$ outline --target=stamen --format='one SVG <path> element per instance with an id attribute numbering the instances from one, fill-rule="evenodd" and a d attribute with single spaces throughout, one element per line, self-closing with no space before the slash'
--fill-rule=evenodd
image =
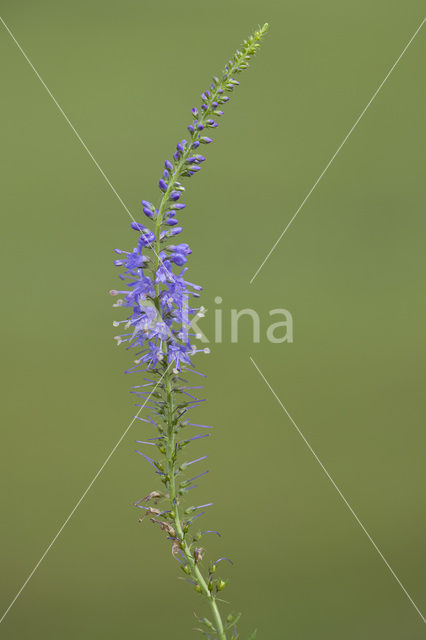
<path id="1" fill-rule="evenodd" d="M 195 463 L 203 460 L 209 457 L 206 455 L 199 458 L 189 462 L 185 463 L 184 463 L 186 467 L 191 465 Z"/>

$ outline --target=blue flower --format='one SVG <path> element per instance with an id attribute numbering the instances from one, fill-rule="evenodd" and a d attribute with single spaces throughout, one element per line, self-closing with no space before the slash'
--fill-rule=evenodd
<path id="1" fill-rule="evenodd" d="M 204 475 L 205 471 L 190 479 L 183 477 L 186 469 L 205 460 L 206 456 L 178 463 L 178 455 L 190 443 L 208 435 L 202 434 L 180 437 L 180 430 L 185 427 L 211 428 L 187 421 L 187 412 L 203 401 L 187 391 L 198 387 L 186 387 L 180 372 L 187 370 L 197 373 L 192 364 L 192 358 L 197 353 L 210 351 L 198 348 L 190 338 L 198 338 L 191 326 L 193 319 L 204 316 L 204 307 L 194 307 L 192 300 L 200 298 L 202 287 L 186 280 L 187 264 L 192 251 L 187 243 L 173 244 L 174 238 L 184 231 L 179 219 L 186 206 L 181 200 L 185 191 L 181 181 L 198 174 L 204 166 L 206 158 L 197 151 L 201 145 L 209 145 L 213 139 L 206 135 L 218 127 L 218 119 L 224 114 L 220 107 L 229 101 L 229 94 L 239 84 L 234 76 L 246 68 L 267 28 L 267 24 L 247 39 L 226 66 L 221 78 L 214 77 L 208 88 L 202 92 L 200 109 L 193 106 L 188 126 L 189 138 L 178 141 L 171 159 L 166 160 L 158 181 L 160 196 L 157 206 L 145 199 L 141 203 L 147 226 L 138 221 L 131 222 L 131 228 L 138 232 L 137 246 L 130 251 L 116 250 L 119 257 L 114 264 L 121 269 L 120 278 L 124 284 L 121 291 L 113 290 L 110 294 L 120 296 L 114 307 L 127 307 L 129 314 L 126 320 L 113 322 L 115 327 L 124 324 L 124 333 L 115 337 L 118 344 L 125 343 L 128 349 L 137 349 L 134 364 L 126 373 L 150 373 L 149 382 L 138 385 L 131 391 L 145 402 L 139 406 L 151 410 L 147 418 L 138 418 L 157 428 L 158 436 L 141 443 L 151 445 L 151 450 L 157 449 L 163 457 L 160 462 L 138 451 L 160 476 L 168 493 L 152 492 L 143 500 L 148 502 L 155 497 L 169 502 L 165 510 L 137 505 L 153 516 L 151 520 L 158 524 L 172 542 L 172 552 L 199 592 L 206 596 L 211 606 L 216 626 L 215 634 L 223 640 L 229 635 L 217 609 L 216 594 L 224 588 L 225 582 L 213 576 L 213 570 L 206 579 L 200 579 L 198 566 L 203 556 L 203 549 L 192 544 L 210 529 L 187 540 L 187 536 L 194 520 L 205 512 L 192 513 L 212 504 L 209 503 L 180 511 L 180 501 L 194 486 L 191 481 Z"/>

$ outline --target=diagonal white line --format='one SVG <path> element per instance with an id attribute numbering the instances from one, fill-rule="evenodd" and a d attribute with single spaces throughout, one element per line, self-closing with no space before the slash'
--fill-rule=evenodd
<path id="1" fill-rule="evenodd" d="M 125 210 L 133 222 L 135 220 L 132 214 L 116 190 L 107 176 L 78 132 L 44 81 L 40 74 L 34 66 L 22 47 L 10 29 L 1 16 L 0 15 L 0 20 L 6 30 L 33 71 L 56 106 L 91 159 Z"/>
<path id="2" fill-rule="evenodd" d="M 86 496 L 125 437 L 139 415 L 160 383 L 170 367 L 172 363 L 172 361 L 166 369 L 148 396 L 145 401 L 124 431 L 119 439 L 110 452 L 105 460 L 92 479 L 88 486 L 79 499 L 53 538 L 32 570 L 7 608 L 0 619 L 0 624 L 2 623 L 17 600 L 45 558 L 68 523 Z"/>
<path id="3" fill-rule="evenodd" d="M 329 161 L 296 211 L 273 245 L 260 265 L 250 280 L 250 284 L 252 284 L 260 272 L 263 267 L 270 257 L 289 228 L 321 180 L 347 141 L 386 82 L 421 29 L 426 19 L 424 18 L 386 75 L 358 117 Z"/>
<path id="4" fill-rule="evenodd" d="M 125 430 L 79 499 L 46 549 L 5 611 L 0 619 L 1 624 L 49 552 L 64 529 L 82 502 L 128 432 L 160 382 L 171 365 L 171 362 L 158 382 Z M 19 43 L 1 16 L 0 21 L 3 25 L 35 74 L 51 98 L 81 144 L 131 219 L 135 222 L 135 219 L 101 167 L 68 117 Z M 148 244 L 153 250 L 155 255 L 159 257 L 151 243 Z"/>
<path id="5" fill-rule="evenodd" d="M 29 58 L 1 16 L 0 17 L 0 21 L 3 25 L 35 74 L 53 101 L 64 118 L 87 153 L 123 207 L 133 222 L 137 222 L 136 221 L 132 214 L 101 167 L 84 141 L 58 102 Z M 169 274 L 170 272 L 164 264 L 163 261 L 158 254 L 155 248 L 149 240 L 148 245 L 153 251 L 156 257 Z"/>
<path id="6" fill-rule="evenodd" d="M 300 429 L 260 369 L 252 357 L 250 356 L 251 362 L 269 389 L 292 424 L 314 457 L 348 509 L 365 534 L 376 551 L 385 564 L 392 575 L 404 593 L 425 624 L 426 619 L 404 586 L 377 545 L 356 513 L 349 503 L 336 483 Z"/>

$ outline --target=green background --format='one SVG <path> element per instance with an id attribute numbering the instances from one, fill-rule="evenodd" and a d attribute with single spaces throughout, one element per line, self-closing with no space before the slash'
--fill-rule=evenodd
<path id="1" fill-rule="evenodd" d="M 241 628 L 244 639 L 257 625 L 260 639 L 423 639 L 425 625 L 250 362 L 252 355 L 418 606 L 425 607 L 425 337 L 425 193 L 423 179 L 426 26 L 421 31 L 252 286 L 250 278 L 422 20 L 421 1 L 292 2 L 266 0 L 205 3 L 131 1 L 3 2 L 1 14 L 133 214 L 139 215 L 141 198 L 153 199 L 162 163 L 185 132 L 190 109 L 211 77 L 254 26 L 267 20 L 272 28 L 260 54 L 243 78 L 209 149 L 206 170 L 188 185 L 184 240 L 192 244 L 191 280 L 205 284 L 204 304 L 213 311 L 215 295 L 223 296 L 225 340 L 197 362 L 208 374 L 206 403 L 196 417 L 217 427 L 208 446 L 193 445 L 202 454 L 209 449 L 211 472 L 196 491 L 198 500 L 216 502 L 205 518 L 206 528 L 220 529 L 224 537 L 206 542 L 211 556 L 226 555 L 234 560 L 227 597 L 244 613 Z M 106 292 L 117 284 L 112 248 L 133 246 L 135 236 L 125 212 L 4 28 L 0 27 L 2 164 L 2 299 L 1 606 L 5 610 L 134 415 L 125 370 L 130 354 L 114 346 L 112 320 L 120 316 Z M 131 502 L 156 487 L 152 472 L 134 452 L 134 440 L 147 433 L 141 423 L 133 426 L 2 624 L 0 634 L 5 640 L 194 638 L 192 611 L 200 608 L 198 596 L 180 581 L 164 537 L 147 522 L 140 525 Z M 269 308 L 287 307 L 294 317 L 294 344 L 273 345 L 264 340 Z M 229 309 L 256 308 L 262 320 L 262 343 L 253 345 L 247 320 L 237 345 L 229 342 Z"/>

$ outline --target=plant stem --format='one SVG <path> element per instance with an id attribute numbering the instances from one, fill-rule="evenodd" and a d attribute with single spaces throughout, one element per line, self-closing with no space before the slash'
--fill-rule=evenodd
<path id="1" fill-rule="evenodd" d="M 173 420 L 174 404 L 173 391 L 171 385 L 171 376 L 166 364 L 164 364 L 165 370 L 163 376 L 163 380 L 166 392 L 168 409 L 168 433 L 167 456 L 169 483 L 168 485 L 170 506 L 173 513 L 173 523 L 180 546 L 191 570 L 191 574 L 201 589 L 202 594 L 206 597 L 209 603 L 215 623 L 217 633 L 220 640 L 226 640 L 226 635 L 220 613 L 215 598 L 209 589 L 208 585 L 197 564 L 191 549 L 186 540 L 182 525 L 176 491 L 174 455 L 175 443 L 175 436 Z"/>
<path id="2" fill-rule="evenodd" d="M 220 79 L 216 77 L 208 90 L 202 94 L 203 103 L 200 111 L 193 109 L 195 120 L 188 128 L 190 133 L 190 140 L 179 143 L 172 163 L 166 162 L 167 170 L 159 184 L 160 188 L 163 192 L 155 218 L 154 242 L 149 246 L 155 252 L 151 264 L 155 295 L 151 298 L 159 315 L 166 319 L 166 313 L 162 314 L 160 281 L 164 281 L 164 271 L 155 283 L 162 261 L 160 257 L 162 240 L 161 236 L 164 217 L 169 207 L 173 210 L 179 209 L 177 204 L 173 209 L 173 203 L 179 196 L 171 192 L 185 190 L 179 182 L 180 178 L 192 175 L 204 159 L 197 151 L 200 144 L 212 142 L 203 132 L 217 125 L 213 117 L 223 115 L 219 107 L 229 99 L 224 93 L 232 90 L 238 83 L 232 76 L 247 68 L 249 59 L 255 52 L 259 42 L 269 26 L 266 24 L 250 37 L 227 64 Z M 183 568 L 196 584 L 196 590 L 207 598 L 212 614 L 214 623 L 204 619 L 204 624 L 217 634 L 218 640 L 227 640 L 227 633 L 219 611 L 215 595 L 224 585 L 223 581 L 215 582 L 212 577 L 214 566 L 209 573 L 207 580 L 203 575 L 198 564 L 201 557 L 201 551 L 191 547 L 198 537 L 194 537 L 193 542 L 188 543 L 186 538 L 190 523 L 181 519 L 179 503 L 184 486 L 176 488 L 176 473 L 181 470 L 176 464 L 177 445 L 175 436 L 179 428 L 178 421 L 174 415 L 176 408 L 174 403 L 176 374 L 169 371 L 171 365 L 168 361 L 170 338 L 162 341 L 162 362 L 163 374 L 161 378 L 164 403 L 164 411 L 166 434 L 165 452 L 167 471 L 164 478 L 169 493 L 170 511 L 167 516 L 173 527 L 169 527 L 169 535 L 174 541 L 172 550 L 182 552 L 185 561 Z M 171 231 L 163 235 L 163 240 L 174 235 Z M 163 255 L 167 256 L 167 244 Z"/>
<path id="3" fill-rule="evenodd" d="M 169 480 L 168 486 L 170 506 L 173 513 L 173 524 L 181 549 L 190 568 L 192 576 L 199 586 L 201 592 L 208 600 L 215 623 L 216 630 L 219 640 L 227 640 L 222 619 L 214 596 L 209 589 L 208 585 L 197 564 L 191 549 L 186 540 L 182 525 L 176 490 L 174 454 L 175 445 L 174 412 L 174 400 L 169 367 L 166 357 L 163 362 L 164 369 L 162 379 L 166 393 L 167 407 L 167 468 Z M 160 236 L 161 226 L 169 194 L 178 178 L 180 170 L 184 165 L 192 150 L 190 144 L 176 167 L 166 191 L 163 195 L 160 205 L 155 230 L 155 239 L 154 248 L 156 256 L 156 263 L 155 272 L 159 268 Z M 159 295 L 160 289 L 158 283 L 155 287 L 156 296 L 154 301 L 157 311 L 161 311 Z M 163 342 L 163 353 L 167 355 L 167 343 Z"/>

